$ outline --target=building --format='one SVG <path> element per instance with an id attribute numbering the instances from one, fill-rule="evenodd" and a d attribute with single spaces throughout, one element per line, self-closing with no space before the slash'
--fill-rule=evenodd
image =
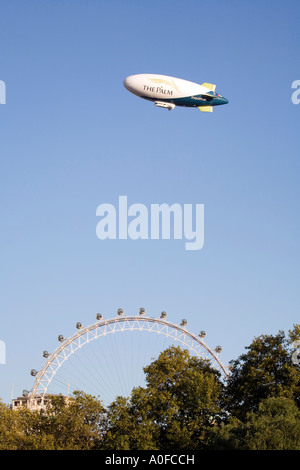
<path id="1" fill-rule="evenodd" d="M 35 397 L 28 394 L 24 394 L 23 396 L 12 400 L 11 409 L 15 411 L 21 408 L 26 408 L 31 411 L 35 411 L 46 410 L 51 404 L 51 395 L 46 394 L 43 396 L 40 395 Z M 66 403 L 68 403 L 71 397 L 61 396 L 65 399 Z"/>

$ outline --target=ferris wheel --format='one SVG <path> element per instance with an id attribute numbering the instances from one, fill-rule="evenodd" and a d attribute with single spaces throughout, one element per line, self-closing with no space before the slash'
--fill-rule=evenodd
<path id="1" fill-rule="evenodd" d="M 179 325 L 166 320 L 166 312 L 162 312 L 159 318 L 146 316 L 145 311 L 142 307 L 136 316 L 125 316 L 122 309 L 118 309 L 116 317 L 105 320 L 101 314 L 96 314 L 96 322 L 85 328 L 79 321 L 76 325 L 77 332 L 67 339 L 62 335 L 57 336 L 60 344 L 52 354 L 45 350 L 42 355 L 46 360 L 43 366 L 39 371 L 32 369 L 30 374 L 36 379 L 31 392 L 23 391 L 23 395 L 33 399 L 41 398 L 51 394 L 69 395 L 71 386 L 73 391 L 78 390 L 98 395 L 105 402 L 109 403 L 119 395 L 128 396 L 134 387 L 140 385 L 141 378 L 135 375 L 139 373 L 143 374 L 143 366 L 148 365 L 164 348 L 177 343 L 192 354 L 208 362 L 224 378 L 228 376 L 228 370 L 220 360 L 219 355 L 222 350 L 221 345 L 212 349 L 204 342 L 205 330 L 196 335 L 187 330 L 187 322 L 184 318 Z M 124 375 L 126 371 L 131 377 L 130 383 L 126 385 Z M 149 344 L 149 338 L 154 336 L 160 340 Z M 127 353 L 139 360 L 141 364 L 134 363 Z M 125 335 L 127 343 L 120 341 Z M 83 355 L 85 351 L 89 351 L 89 356 Z M 82 384 L 84 375 L 87 381 Z"/>

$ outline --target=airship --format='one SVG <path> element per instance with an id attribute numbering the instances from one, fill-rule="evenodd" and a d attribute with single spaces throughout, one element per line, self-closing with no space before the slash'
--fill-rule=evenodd
<path id="1" fill-rule="evenodd" d="M 213 112 L 213 107 L 229 103 L 228 100 L 215 91 L 216 85 L 209 83 L 198 84 L 193 82 L 171 76 L 155 74 L 137 74 L 126 77 L 123 83 L 126 89 L 135 95 L 146 100 L 152 101 L 156 106 L 173 110 L 175 106 L 197 108 L 204 112 Z"/>

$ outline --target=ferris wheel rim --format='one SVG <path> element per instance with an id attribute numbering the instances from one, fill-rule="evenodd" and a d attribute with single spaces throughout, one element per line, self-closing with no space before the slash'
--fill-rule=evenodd
<path id="1" fill-rule="evenodd" d="M 211 366 L 220 370 L 227 378 L 229 374 L 227 368 L 220 360 L 217 353 L 206 344 L 200 337 L 200 335 L 196 335 L 187 330 L 184 326 L 173 323 L 161 317 L 160 318 L 150 317 L 143 314 L 132 316 L 126 316 L 122 314 L 118 314 L 118 316 L 105 320 L 98 320 L 94 323 L 86 327 L 79 324 L 77 332 L 68 338 L 61 340 L 61 345 L 57 347 L 53 353 L 49 355 L 44 366 L 40 371 L 36 373 L 36 380 L 32 390 L 28 393 L 30 397 L 34 397 L 45 396 L 52 379 L 57 371 L 68 358 L 80 348 L 91 341 L 99 338 L 104 335 L 118 331 L 132 331 L 136 330 L 152 332 L 169 336 L 184 345 L 189 349 L 195 351 L 196 355 L 203 359 L 202 355 L 195 350 L 185 339 L 186 336 L 191 340 L 196 342 L 200 347 L 205 349 L 207 353 L 214 360 L 213 364 L 217 363 L 218 367 Z M 112 328 L 99 335 L 86 339 L 81 345 L 80 339 L 96 330 L 113 325 L 119 325 L 126 322 L 130 324 L 140 322 L 147 324 L 155 324 L 180 333 L 184 337 L 174 337 L 167 331 L 151 329 L 150 328 L 144 329 L 135 327 L 119 329 L 119 330 Z M 64 354 L 69 346 L 68 354 Z M 79 339 L 79 344 L 74 343 Z M 73 349 L 73 344 L 77 345 Z"/>

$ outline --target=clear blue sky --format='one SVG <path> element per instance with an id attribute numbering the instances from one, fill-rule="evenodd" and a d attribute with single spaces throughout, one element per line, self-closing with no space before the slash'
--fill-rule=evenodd
<path id="1" fill-rule="evenodd" d="M 187 318 L 189 330 L 196 333 L 204 328 L 209 346 L 223 345 L 222 359 L 226 364 L 240 355 L 255 336 L 290 330 L 299 320 L 299 171 L 300 149 L 299 137 L 300 105 L 291 104 L 291 83 L 299 78 L 300 8 L 298 0 L 273 1 L 163 1 L 159 2 L 82 0 L 0 0 L 0 79 L 6 82 L 6 105 L 0 105 L 0 160 L 1 248 L 0 339 L 6 343 L 6 364 L 0 365 L 0 398 L 10 401 L 12 384 L 14 397 L 33 384 L 29 371 L 42 365 L 41 351 L 57 348 L 57 334 L 72 335 L 77 321 L 87 325 L 93 323 L 97 312 L 110 319 L 120 306 L 130 315 L 143 306 L 149 315 L 155 316 L 165 309 L 171 322 Z M 201 251 L 186 251 L 182 240 L 99 240 L 96 236 L 96 207 L 102 203 L 117 204 L 119 195 L 127 195 L 129 204 L 176 203 L 205 204 L 205 244 Z M 176 108 L 170 112 L 132 95 L 123 86 L 124 77 L 137 73 L 155 73 L 171 75 L 200 83 L 216 83 L 218 92 L 229 98 L 229 103 L 208 114 L 197 110 Z"/>

